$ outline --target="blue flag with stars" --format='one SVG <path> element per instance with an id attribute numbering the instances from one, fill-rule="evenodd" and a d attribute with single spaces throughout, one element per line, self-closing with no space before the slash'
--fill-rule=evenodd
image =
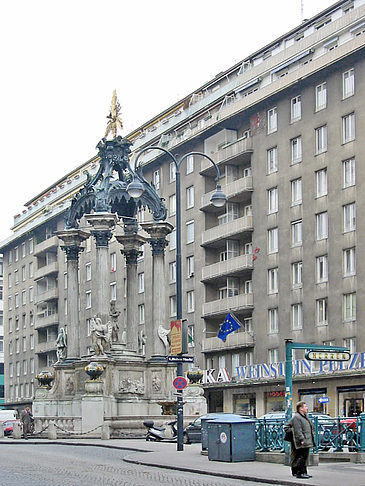
<path id="1" fill-rule="evenodd" d="M 235 318 L 230 312 L 226 317 L 219 330 L 218 335 L 217 337 L 221 339 L 224 343 L 226 340 L 227 335 L 233 332 L 241 327 L 240 325 Z"/>

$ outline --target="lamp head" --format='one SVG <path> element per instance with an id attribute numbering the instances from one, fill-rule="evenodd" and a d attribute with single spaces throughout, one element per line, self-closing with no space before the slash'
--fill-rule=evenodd
<path id="1" fill-rule="evenodd" d="M 226 195 L 222 192 L 220 184 L 217 184 L 216 189 L 216 190 L 212 195 L 210 199 L 211 203 L 216 207 L 223 207 L 225 204 L 227 199 Z"/>
<path id="2" fill-rule="evenodd" d="M 144 188 L 141 182 L 134 176 L 132 181 L 127 187 L 127 191 L 130 196 L 134 198 L 138 198 L 143 194 L 144 190 Z"/>

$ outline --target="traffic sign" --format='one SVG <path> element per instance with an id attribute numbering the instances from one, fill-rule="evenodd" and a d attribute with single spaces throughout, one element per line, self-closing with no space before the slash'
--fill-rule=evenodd
<path id="1" fill-rule="evenodd" d="M 187 386 L 187 381 L 185 377 L 179 376 L 173 380 L 173 384 L 174 388 L 178 390 L 182 390 L 186 388 Z"/>
<path id="2" fill-rule="evenodd" d="M 318 403 L 329 403 L 330 400 L 329 397 L 319 397 L 318 399 Z"/>
<path id="3" fill-rule="evenodd" d="M 351 355 L 349 352 L 345 351 L 338 352 L 326 351 L 318 351 L 310 350 L 305 353 L 305 358 L 312 361 L 347 361 L 351 359 Z"/>
<path id="4" fill-rule="evenodd" d="M 179 363 L 194 363 L 194 357 L 192 356 L 167 356 L 168 362 Z"/>

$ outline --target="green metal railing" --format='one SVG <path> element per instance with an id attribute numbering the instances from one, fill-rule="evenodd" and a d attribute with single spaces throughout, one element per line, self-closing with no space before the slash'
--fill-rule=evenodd
<path id="1" fill-rule="evenodd" d="M 342 452 L 347 449 L 350 452 L 365 452 L 365 412 L 358 417 L 341 417 L 324 419 L 317 416 L 310 416 L 314 424 L 314 432 L 315 445 L 312 452 L 330 451 L 337 452 Z M 257 419 L 255 424 L 256 440 L 256 450 L 263 452 L 274 451 L 284 452 L 284 429 L 285 419 Z"/>

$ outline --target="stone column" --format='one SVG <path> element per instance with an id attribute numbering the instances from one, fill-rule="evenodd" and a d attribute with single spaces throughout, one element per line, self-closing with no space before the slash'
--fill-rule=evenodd
<path id="1" fill-rule="evenodd" d="M 84 216 L 91 226 L 91 234 L 94 238 L 96 243 L 96 272 L 98 280 L 96 293 L 93 296 L 93 308 L 94 308 L 104 324 L 109 320 L 110 292 L 109 259 L 109 240 L 111 239 L 113 230 L 117 221 L 117 217 L 115 214 L 107 213 L 92 213 Z"/>
<path id="2" fill-rule="evenodd" d="M 124 247 L 121 251 L 126 260 L 127 298 L 127 322 L 122 324 L 126 326 L 127 336 L 127 349 L 137 351 L 138 349 L 138 325 L 139 321 L 138 314 L 138 308 L 136 300 L 136 297 L 138 293 L 137 259 L 141 254 L 140 247 L 146 242 L 145 238 L 136 234 L 127 234 L 123 236 L 116 236 L 117 241 Z"/>
<path id="3" fill-rule="evenodd" d="M 168 352 L 165 347 L 162 341 L 159 337 L 158 330 L 159 324 L 167 330 L 169 327 L 169 321 L 166 309 L 165 263 L 164 259 L 165 249 L 168 244 L 166 237 L 175 228 L 170 223 L 164 222 L 159 223 L 142 223 L 141 226 L 151 236 L 148 240 L 152 249 L 152 328 L 147 337 L 147 343 L 151 352 L 151 359 L 154 361 L 165 361 L 165 357 Z"/>
<path id="4" fill-rule="evenodd" d="M 67 262 L 67 360 L 74 360 L 80 358 L 80 335 L 79 310 L 79 296 L 78 267 L 79 253 L 85 249 L 80 244 L 89 237 L 89 233 L 76 229 L 63 230 L 56 233 L 58 237 L 64 244 L 60 246 L 66 252 Z"/>

